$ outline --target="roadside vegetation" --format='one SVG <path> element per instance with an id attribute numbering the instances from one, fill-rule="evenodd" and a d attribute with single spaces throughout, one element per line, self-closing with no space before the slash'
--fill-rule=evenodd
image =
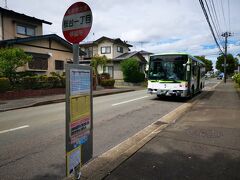
<path id="1" fill-rule="evenodd" d="M 1 48 L 0 51 L 0 76 L 3 77 L 8 78 L 9 82 L 13 87 L 16 83 L 18 79 L 18 75 L 17 70 L 19 67 L 24 66 L 24 65 L 32 60 L 32 57 L 25 53 L 22 49 L 16 48 Z"/>
<path id="2" fill-rule="evenodd" d="M 140 66 L 139 62 L 135 59 L 134 58 L 130 58 L 126 60 L 121 63 L 121 69 L 123 73 L 124 81 L 126 82 L 135 83 L 139 83 L 144 81 L 145 79 L 145 74 L 141 72 L 140 71 Z"/>
<path id="3" fill-rule="evenodd" d="M 233 55 L 231 54 L 227 54 L 226 65 L 227 63 L 226 71 L 227 75 L 231 75 L 234 74 L 234 70 L 236 70 L 238 63 L 238 59 L 233 57 Z M 224 55 L 222 55 L 218 57 L 216 63 L 216 69 L 220 71 L 220 72 L 224 72 L 224 65 L 223 67 L 224 61 Z"/>
<path id="4" fill-rule="evenodd" d="M 238 86 L 239 88 L 240 86 L 240 73 L 236 73 L 235 75 L 234 73 L 233 79 Z"/>
<path id="5" fill-rule="evenodd" d="M 3 92 L 11 90 L 13 91 L 17 90 L 32 89 L 39 89 L 60 88 L 65 87 L 65 75 L 64 73 L 60 75 L 54 72 L 52 72 L 49 76 L 45 75 L 37 75 L 32 72 L 18 72 L 18 68 L 22 67 L 32 60 L 32 56 L 31 56 L 26 53 L 21 49 L 17 48 L 3 48 L 1 49 L 0 50 L 0 92 Z"/>
<path id="6" fill-rule="evenodd" d="M 205 58 L 205 56 L 195 56 L 196 58 L 200 60 L 204 63 L 205 63 L 205 71 L 208 72 L 212 71 L 213 70 L 213 66 L 212 61 Z"/>
<path id="7" fill-rule="evenodd" d="M 37 75 L 28 73 L 28 75 L 22 75 L 22 73 L 17 73 L 17 77 L 14 83 L 10 83 L 9 79 L 5 77 L 1 77 L 0 80 L 0 92 L 13 91 L 29 89 L 33 89 L 33 90 L 37 89 L 41 89 L 60 88 L 64 88 L 65 86 L 65 75 L 64 73 L 62 74 L 61 75 L 54 72 L 52 72 L 50 76 L 44 75 Z"/>
<path id="8" fill-rule="evenodd" d="M 32 72 L 27 71 L 19 72 L 21 71 L 20 67 L 23 67 L 32 60 L 32 56 L 31 56 L 26 53 L 21 49 L 17 48 L 2 48 L 0 51 L 0 93 L 8 91 L 15 91 L 29 89 L 42 89 L 61 88 L 65 88 L 65 73 L 60 74 L 55 72 L 51 72 L 50 75 L 38 75 Z M 104 70 L 105 65 L 110 62 L 105 56 L 101 57 L 99 56 L 95 56 L 92 61 L 91 64 L 94 70 L 95 83 L 100 85 L 106 88 L 114 88 L 115 80 L 111 78 L 109 74 L 105 73 L 99 74 L 98 69 L 100 66 Z"/>

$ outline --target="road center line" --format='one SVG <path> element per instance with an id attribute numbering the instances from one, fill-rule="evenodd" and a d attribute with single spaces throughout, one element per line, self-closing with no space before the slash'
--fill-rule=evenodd
<path id="1" fill-rule="evenodd" d="M 150 96 L 144 96 L 139 98 L 138 98 L 126 101 L 125 101 L 118 103 L 112 104 L 112 106 L 115 106 L 123 104 L 134 101 L 138 100 L 149 97 Z"/>
<path id="2" fill-rule="evenodd" d="M 0 135 L 1 134 L 13 131 L 25 128 L 29 127 L 29 125 L 25 125 L 23 126 L 22 126 L 10 129 L 6 130 L 0 131 Z"/>

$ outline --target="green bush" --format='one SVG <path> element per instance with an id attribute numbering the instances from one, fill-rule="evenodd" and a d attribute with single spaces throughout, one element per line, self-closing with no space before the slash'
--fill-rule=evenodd
<path id="1" fill-rule="evenodd" d="M 25 71 L 21 72 L 17 72 L 16 74 L 17 78 L 22 78 L 28 76 L 34 76 L 36 75 L 32 72 L 28 71 Z"/>
<path id="2" fill-rule="evenodd" d="M 115 81 L 114 79 L 106 79 L 101 81 L 101 86 L 106 87 L 114 87 Z"/>
<path id="3" fill-rule="evenodd" d="M 110 79 L 110 74 L 108 73 L 104 73 L 100 74 L 100 76 L 101 80 L 108 79 Z"/>
<path id="4" fill-rule="evenodd" d="M 61 81 L 59 77 L 55 76 L 49 76 L 47 79 L 47 81 L 50 87 L 53 88 L 61 87 Z"/>
<path id="5" fill-rule="evenodd" d="M 65 80 L 66 82 L 65 73 L 64 71 L 62 74 L 62 75 L 55 72 L 52 72 L 50 73 L 52 77 L 57 77 L 59 81 L 56 85 L 58 85 L 55 87 L 59 87 L 64 88 L 66 83 Z"/>
<path id="6" fill-rule="evenodd" d="M 4 92 L 10 90 L 10 88 L 11 88 L 9 79 L 7 78 L 2 77 L 1 79 L 0 77 L 0 92 Z"/>
<path id="7" fill-rule="evenodd" d="M 143 73 L 139 71 L 140 67 L 139 62 L 135 59 L 131 59 L 131 58 L 126 60 L 121 63 L 121 68 L 123 73 L 124 79 L 125 82 L 129 82 L 136 83 L 143 82 L 145 78 L 145 77 L 144 73 Z"/>
<path id="8" fill-rule="evenodd" d="M 43 89 L 65 87 L 65 77 L 61 76 L 61 78 L 57 76 L 37 75 L 33 76 L 22 77 L 21 83 L 24 89 Z"/>
<path id="9" fill-rule="evenodd" d="M 240 73 L 236 73 L 233 77 L 233 79 L 239 86 L 240 84 Z"/>
<path id="10" fill-rule="evenodd" d="M 22 86 L 23 84 L 24 89 L 39 89 L 41 88 L 41 84 L 40 81 L 39 76 L 26 76 L 28 77 L 23 77 L 22 82 Z"/>
<path id="11" fill-rule="evenodd" d="M 136 83 L 143 82 L 145 79 L 145 74 L 141 72 L 137 72 L 134 77 L 133 76 L 132 82 Z"/>

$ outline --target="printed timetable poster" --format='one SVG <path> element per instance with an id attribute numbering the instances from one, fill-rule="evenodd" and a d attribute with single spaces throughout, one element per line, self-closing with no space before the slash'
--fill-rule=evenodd
<path id="1" fill-rule="evenodd" d="M 91 67 L 78 65 L 74 64 L 67 64 L 66 67 L 66 175 L 71 176 L 80 171 L 81 166 L 92 158 L 92 104 L 92 75 L 92 71 Z"/>
<path id="2" fill-rule="evenodd" d="M 70 128 L 69 132 L 70 134 L 71 144 L 75 147 L 85 143 L 90 133 L 91 125 L 91 108 L 90 95 L 81 95 L 79 96 L 75 96 L 70 98 L 70 124 L 69 128 Z"/>
<path id="3" fill-rule="evenodd" d="M 90 79 L 91 75 L 90 74 L 90 70 L 78 69 L 70 69 L 70 96 L 78 95 L 81 94 L 85 93 L 90 94 L 90 88 L 91 90 L 90 83 L 91 83 Z"/>

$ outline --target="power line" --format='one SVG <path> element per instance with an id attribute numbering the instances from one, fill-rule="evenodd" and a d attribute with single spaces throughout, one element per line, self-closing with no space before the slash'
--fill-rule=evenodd
<path id="1" fill-rule="evenodd" d="M 228 13 L 229 27 L 229 31 L 231 31 L 231 27 L 230 18 L 230 4 L 229 0 L 228 1 Z"/>
<path id="2" fill-rule="evenodd" d="M 211 0 L 210 3 L 210 4 L 212 8 L 214 13 L 213 13 L 215 17 L 216 22 L 218 30 L 218 34 L 220 35 L 222 31 L 219 23 L 218 14 L 217 16 L 215 5 L 214 0 Z M 220 38 L 223 44 L 224 39 L 223 39 L 221 35 Z"/>
<path id="3" fill-rule="evenodd" d="M 210 16 L 210 18 L 213 24 L 213 26 L 217 35 L 219 41 L 221 44 L 221 40 L 220 33 L 219 33 L 214 21 L 212 14 L 208 5 L 207 1 L 205 0 L 206 8 L 207 6 L 208 13 Z"/>
<path id="4" fill-rule="evenodd" d="M 222 52 L 223 54 L 223 52 L 217 40 L 214 32 L 211 24 L 209 20 L 209 18 L 205 8 L 204 4 L 202 0 L 199 0 L 199 2 L 203 11 L 204 14 L 209 26 L 214 39 L 216 44 L 217 44 L 218 49 L 219 47 L 220 52 Z"/>
<path id="5" fill-rule="evenodd" d="M 227 27 L 226 20 L 224 10 L 222 0 L 220 1 L 221 3 L 221 7 L 224 21 L 226 28 L 227 31 Z"/>

